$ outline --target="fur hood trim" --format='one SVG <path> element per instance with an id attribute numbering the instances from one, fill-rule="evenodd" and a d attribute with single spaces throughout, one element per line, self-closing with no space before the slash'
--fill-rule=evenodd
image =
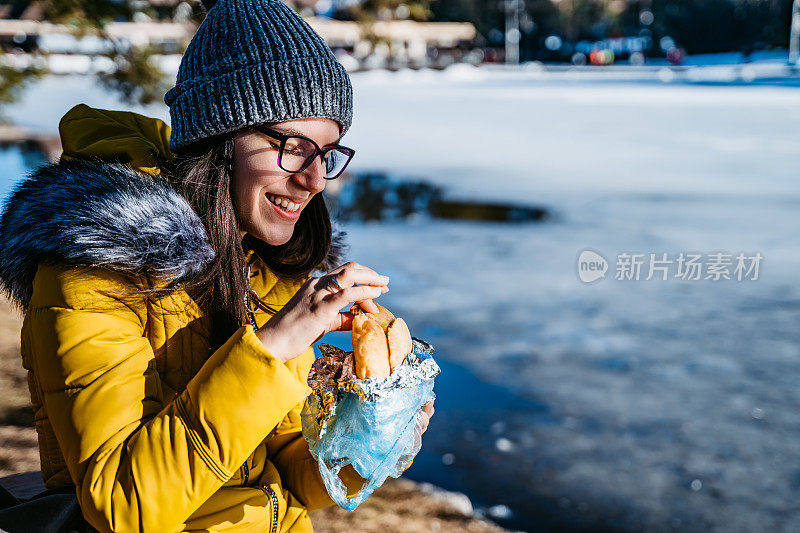
<path id="1" fill-rule="evenodd" d="M 42 166 L 17 185 L 5 204 L 0 223 L 0 288 L 24 309 L 32 297 L 32 284 L 39 263 L 100 267 L 177 282 L 198 273 L 214 259 L 214 253 L 200 219 L 185 200 L 162 178 L 141 173 L 125 165 L 98 161 L 75 160 Z"/>
<path id="2" fill-rule="evenodd" d="M 0 220 L 0 288 L 22 309 L 26 308 L 32 296 L 32 285 L 39 263 L 75 266 L 99 267 L 172 283 L 179 283 L 198 274 L 213 261 L 215 254 L 201 220 L 188 203 L 164 178 L 143 173 L 126 165 L 94 159 L 89 160 L 77 159 L 41 166 L 17 185 L 6 201 Z M 332 241 L 327 256 L 319 268 L 327 272 L 342 264 L 347 251 L 345 233 L 334 228 Z"/>

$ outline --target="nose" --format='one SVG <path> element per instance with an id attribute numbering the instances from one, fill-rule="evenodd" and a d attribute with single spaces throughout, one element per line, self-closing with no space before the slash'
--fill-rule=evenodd
<path id="1" fill-rule="evenodd" d="M 321 156 L 317 156 L 314 160 L 306 169 L 299 173 L 295 174 L 295 179 L 298 183 L 300 185 L 313 193 L 321 192 L 325 187 L 327 181 L 323 178 L 326 174 L 326 170 L 323 162 Z"/>

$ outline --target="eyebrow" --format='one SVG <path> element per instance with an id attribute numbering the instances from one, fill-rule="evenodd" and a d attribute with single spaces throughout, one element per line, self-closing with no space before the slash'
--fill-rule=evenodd
<path id="1" fill-rule="evenodd" d="M 300 135 L 306 137 L 308 136 L 304 134 L 304 133 L 290 127 L 272 126 L 271 127 L 271 128 L 278 132 L 293 135 Z"/>
<path id="2" fill-rule="evenodd" d="M 290 127 L 276 126 L 272 126 L 272 130 L 273 129 L 281 133 L 284 133 L 290 135 L 297 135 L 305 137 L 310 138 L 308 135 L 300 131 Z M 342 140 L 340 135 L 334 142 L 329 144 L 337 144 Z"/>

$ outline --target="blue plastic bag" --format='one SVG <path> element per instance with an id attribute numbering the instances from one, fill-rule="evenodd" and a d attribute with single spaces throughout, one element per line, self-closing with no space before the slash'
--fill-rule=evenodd
<path id="1" fill-rule="evenodd" d="M 398 478 L 421 448 L 421 406 L 435 398 L 433 390 L 435 376 L 441 371 L 432 356 L 433 348 L 427 344 L 414 338 L 412 354 L 386 378 L 357 379 L 353 371 L 352 354 L 329 345 L 319 345 L 323 356 L 317 359 L 308 378 L 313 392 L 308 396 L 301 414 L 303 434 L 315 459 L 329 495 L 342 508 L 353 511 L 391 476 Z M 355 496 L 348 498 L 346 487 L 337 474 L 349 463 L 366 482 Z"/>

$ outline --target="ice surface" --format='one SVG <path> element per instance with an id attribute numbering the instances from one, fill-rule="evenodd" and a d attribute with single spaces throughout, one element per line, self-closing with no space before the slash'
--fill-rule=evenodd
<path id="1" fill-rule="evenodd" d="M 430 330 L 441 355 L 463 363 L 490 381 L 547 404 L 560 422 L 544 424 L 510 413 L 496 415 L 507 424 L 501 435 L 489 434 L 488 427 L 465 416 L 433 421 L 428 440 L 430 453 L 453 453 L 451 469 L 462 469 L 462 490 L 480 491 L 514 510 L 515 526 L 591 527 L 744 531 L 797 529 L 796 492 L 800 482 L 798 423 L 800 353 L 797 231 L 800 227 L 800 91 L 790 87 L 574 83 L 511 79 L 460 79 L 386 75 L 356 83 L 356 122 L 346 141 L 359 148 L 355 169 L 381 168 L 431 179 L 457 197 L 530 202 L 549 206 L 558 216 L 554 222 L 519 226 L 428 221 L 350 226 L 352 257 L 392 277 L 385 303 L 407 318 L 412 331 Z M 621 252 L 760 252 L 764 257 L 759 281 L 603 281 L 584 286 L 576 275 L 576 256 L 588 247 L 610 258 Z M 483 464 L 486 474 L 473 484 L 469 471 Z M 541 509 L 555 503 L 562 517 Z"/>

